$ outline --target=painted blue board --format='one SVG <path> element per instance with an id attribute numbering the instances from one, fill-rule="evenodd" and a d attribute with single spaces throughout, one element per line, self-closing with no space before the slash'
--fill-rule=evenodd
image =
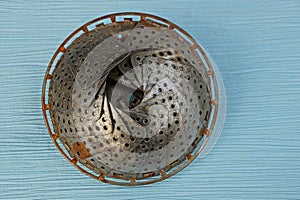
<path id="1" fill-rule="evenodd" d="M 155 0 L 142 1 L 138 0 L 125 1 L 109 0 L 90 1 L 64 0 L 25 1 L 17 0 L 0 0 L 0 199 L 176 199 L 300 199 L 300 23 L 300 1 L 296 0 L 279 1 L 273 0 L 254 0 L 250 1 L 230 0 L 226 1 L 214 0 L 159 1 Z M 122 187 L 103 184 L 80 173 L 61 156 L 50 139 L 44 125 L 41 109 L 41 96 L 42 79 L 48 63 L 57 46 L 76 28 L 92 19 L 105 14 L 123 11 L 137 11 L 151 13 L 168 19 L 181 26 L 206 48 L 220 69 L 227 92 L 227 116 L 225 126 L 220 139 L 211 153 L 205 159 L 197 159 L 183 171 L 166 181 L 142 187 Z"/>

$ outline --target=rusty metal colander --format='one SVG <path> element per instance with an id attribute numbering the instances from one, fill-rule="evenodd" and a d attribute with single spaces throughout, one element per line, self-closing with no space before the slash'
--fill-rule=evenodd
<path id="1" fill-rule="evenodd" d="M 212 61 L 194 39 L 178 26 L 164 19 L 151 15 L 140 13 L 117 13 L 98 18 L 82 26 L 71 34 L 60 46 L 51 60 L 44 79 L 42 99 L 43 112 L 47 128 L 56 146 L 67 159 L 81 171 L 101 181 L 113 184 L 124 185 L 136 185 L 147 184 L 162 180 L 176 174 L 191 162 L 205 148 L 210 149 L 213 145 L 207 148 L 207 141 L 214 135 L 213 144 L 221 132 L 213 133 L 219 111 L 220 103 L 219 86 L 221 82 L 216 77 L 216 68 L 212 66 Z M 49 123 L 48 118 L 51 118 L 53 127 Z M 219 129 L 224 124 L 221 119 Z"/>

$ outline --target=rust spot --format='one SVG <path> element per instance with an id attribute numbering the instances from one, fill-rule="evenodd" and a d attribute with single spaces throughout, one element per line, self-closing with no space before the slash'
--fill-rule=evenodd
<path id="1" fill-rule="evenodd" d="M 52 137 L 55 141 L 58 137 L 59 139 L 59 134 L 57 133 L 55 134 L 53 134 Z"/>
<path id="2" fill-rule="evenodd" d="M 92 163 L 88 162 L 84 164 L 86 165 L 85 166 L 90 169 L 93 170 L 95 169 L 95 167 Z"/>
<path id="3" fill-rule="evenodd" d="M 49 110 L 50 109 L 50 105 L 49 104 L 45 104 L 44 106 L 44 110 Z"/>
<path id="4" fill-rule="evenodd" d="M 192 159 L 192 155 L 191 154 L 187 154 L 186 157 L 189 161 L 190 160 Z"/>
<path id="5" fill-rule="evenodd" d="M 209 130 L 208 130 L 204 128 L 202 128 L 199 133 L 199 134 L 201 137 L 205 135 L 203 134 L 208 135 L 209 134 Z"/>
<path id="6" fill-rule="evenodd" d="M 103 172 L 100 172 L 98 179 L 103 182 L 107 182 L 105 178 L 105 176 Z"/>
<path id="7" fill-rule="evenodd" d="M 130 178 L 130 182 L 131 184 L 135 184 L 136 183 L 136 179 L 134 178 Z"/>
<path id="8" fill-rule="evenodd" d="M 84 159 L 90 156 L 90 154 L 83 143 L 82 142 L 78 142 L 73 144 L 73 148 L 79 157 L 79 158 Z"/>
<path id="9" fill-rule="evenodd" d="M 52 79 L 52 75 L 51 74 L 47 74 L 46 77 L 46 79 Z"/>
<path id="10" fill-rule="evenodd" d="M 212 70 L 208 70 L 207 73 L 207 75 L 214 77 L 214 72 Z"/>
<path id="11" fill-rule="evenodd" d="M 166 177 L 167 175 L 165 171 L 164 170 L 160 170 L 160 174 L 162 177 Z"/>
<path id="12" fill-rule="evenodd" d="M 218 105 L 217 100 L 213 100 L 209 103 L 211 103 L 211 105 L 217 106 Z"/>
<path id="13" fill-rule="evenodd" d="M 59 49 L 60 52 L 65 52 L 66 50 L 62 45 Z"/>
<path id="14" fill-rule="evenodd" d="M 154 172 L 150 172 L 148 173 L 144 173 L 143 176 L 144 178 L 148 178 L 154 176 L 156 174 Z"/>
<path id="15" fill-rule="evenodd" d="M 111 14 L 110 18 L 112 22 L 112 23 L 116 21 L 116 16 L 112 15 Z"/>
<path id="16" fill-rule="evenodd" d="M 87 27 L 85 26 L 82 27 L 82 31 L 84 31 L 86 33 L 90 32 L 89 31 Z"/>
<path id="17" fill-rule="evenodd" d="M 76 165 L 78 160 L 75 158 L 70 161 L 75 165 Z"/>
<path id="18" fill-rule="evenodd" d="M 113 174 L 114 178 L 123 179 L 123 176 L 124 175 L 115 173 Z"/>

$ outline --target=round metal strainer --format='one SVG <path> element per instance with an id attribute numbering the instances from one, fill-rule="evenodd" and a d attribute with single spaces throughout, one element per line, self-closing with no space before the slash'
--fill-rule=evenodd
<path id="1" fill-rule="evenodd" d="M 126 185 L 138 185 L 151 183 L 165 179 L 177 173 L 190 163 L 197 155 L 202 153 L 202 157 L 208 153 L 217 139 L 223 126 L 225 109 L 224 103 L 225 97 L 224 88 L 216 67 L 212 66 L 212 61 L 194 39 L 178 26 L 164 19 L 151 15 L 140 13 L 118 13 L 96 19 L 82 26 L 70 35 L 60 46 L 51 60 L 44 79 L 42 99 L 43 113 L 49 133 L 55 144 L 64 156 L 81 171 L 101 181 L 113 184 Z M 216 124 L 218 118 L 218 131 L 213 130 Z M 48 117 L 52 120 L 53 127 L 49 125 Z M 222 108 L 219 102 L 222 101 Z"/>

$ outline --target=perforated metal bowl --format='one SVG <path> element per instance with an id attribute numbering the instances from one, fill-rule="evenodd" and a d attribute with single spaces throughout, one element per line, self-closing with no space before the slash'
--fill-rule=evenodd
<path id="1" fill-rule="evenodd" d="M 220 109 L 220 98 L 224 104 L 225 95 L 223 85 L 216 68 L 212 65 L 212 61 L 194 39 L 178 26 L 164 19 L 151 15 L 140 13 L 117 13 L 98 18 L 82 26 L 72 33 L 59 47 L 52 58 L 46 72 L 44 80 L 42 98 L 42 105 L 45 121 L 50 135 L 60 152 L 75 166 L 81 171 L 92 177 L 104 182 L 121 185 L 138 185 L 151 183 L 165 179 L 177 173 L 189 164 L 196 156 L 202 152 L 202 157 L 209 152 L 219 135 L 223 125 L 225 109 L 221 108 L 223 114 L 219 120 L 218 130 L 213 132 Z M 52 127 L 48 122 L 51 117 Z"/>

